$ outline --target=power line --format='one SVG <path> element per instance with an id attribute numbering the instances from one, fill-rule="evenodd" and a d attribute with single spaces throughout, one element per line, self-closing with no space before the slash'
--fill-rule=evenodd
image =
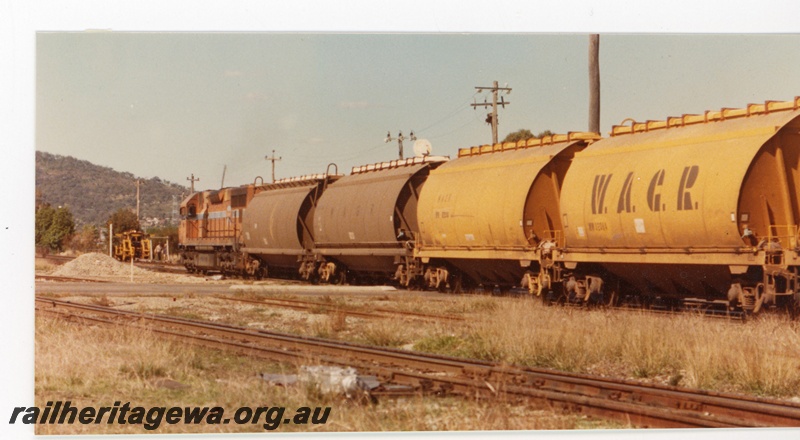
<path id="1" fill-rule="evenodd" d="M 423 132 L 428 129 L 431 128 L 444 121 L 469 108 L 470 106 L 466 104 L 478 94 L 478 92 L 475 92 L 472 96 L 460 104 L 459 104 L 457 108 L 445 116 L 429 125 L 429 126 L 425 127 L 417 132 Z"/>
<path id="2" fill-rule="evenodd" d="M 449 135 L 466 127 L 475 123 L 479 119 L 475 116 L 472 117 L 474 118 L 471 118 L 465 123 L 460 126 L 453 129 L 447 132 L 432 136 L 426 136 L 427 139 L 436 139 Z"/>

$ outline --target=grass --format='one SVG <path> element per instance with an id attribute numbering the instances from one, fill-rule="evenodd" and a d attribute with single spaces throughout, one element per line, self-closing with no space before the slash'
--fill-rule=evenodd
<path id="1" fill-rule="evenodd" d="M 330 310 L 326 309 L 322 311 L 308 311 L 314 315 L 322 315 L 311 321 L 310 330 L 310 335 L 321 338 L 329 338 L 334 339 L 339 337 L 339 334 L 346 331 L 348 327 L 347 322 L 347 315 L 345 311 L 334 309 Z"/>
<path id="2" fill-rule="evenodd" d="M 115 302 L 111 301 L 105 293 L 101 296 L 95 297 L 90 300 L 91 304 L 97 305 L 105 307 L 113 306 Z"/>
<path id="3" fill-rule="evenodd" d="M 437 342 L 444 351 L 452 350 L 479 358 L 532 366 L 553 368 L 566 371 L 597 373 L 643 379 L 652 379 L 691 387 L 753 393 L 760 395 L 791 397 L 797 396 L 800 389 L 800 336 L 797 323 L 783 316 L 769 316 L 747 324 L 709 319 L 689 314 L 677 316 L 655 316 L 643 313 L 546 307 L 535 301 L 501 301 L 496 310 L 471 324 L 467 331 L 457 337 L 460 342 L 444 339 L 446 343 L 425 340 L 420 349 L 436 350 Z"/>
<path id="4" fill-rule="evenodd" d="M 451 305 L 444 310 L 445 313 L 452 314 L 477 313 L 491 313 L 498 309 L 498 308 L 501 303 L 498 299 L 490 297 L 478 296 L 474 297 L 462 297 L 461 300 Z"/>
<path id="5" fill-rule="evenodd" d="M 409 331 L 407 322 L 394 319 L 380 319 L 369 322 L 361 332 L 364 343 L 371 345 L 386 347 L 399 347 L 410 342 L 414 332 Z"/>
<path id="6" fill-rule="evenodd" d="M 235 303 L 225 300 L 192 295 L 175 298 L 138 298 L 132 309 L 229 323 L 391 347 L 408 347 L 423 351 L 568 371 L 649 380 L 667 384 L 778 397 L 797 397 L 800 386 L 800 324 L 781 316 L 768 316 L 745 323 L 707 319 L 697 315 L 657 316 L 641 313 L 554 307 L 547 307 L 532 299 L 453 295 L 431 296 L 411 293 L 407 295 L 376 296 L 368 299 L 326 296 L 317 298 L 326 306 L 310 313 L 281 308 Z M 366 309 L 377 303 L 384 308 L 458 314 L 468 319 L 461 323 L 444 323 L 413 321 L 400 318 L 362 319 L 347 315 L 345 310 L 355 305 Z M 118 304 L 128 302 L 124 297 L 113 297 Z M 104 302 L 109 300 L 101 296 L 93 301 Z"/>
<path id="7" fill-rule="evenodd" d="M 158 313 L 192 314 L 199 318 L 248 325 L 256 322 L 260 328 L 457 356 L 591 374 L 622 377 L 704 389 L 800 399 L 800 324 L 781 316 L 767 316 L 745 323 L 708 319 L 697 315 L 657 316 L 635 312 L 548 307 L 535 300 L 484 296 L 428 296 L 413 293 L 370 298 L 320 297 L 327 307 L 316 314 L 285 309 L 243 304 L 205 297 L 151 298 L 146 310 Z M 152 335 L 72 325 L 39 319 L 37 323 L 36 393 L 37 403 L 66 397 L 103 404 L 118 395 L 159 406 L 169 402 L 242 406 L 244 402 L 281 401 L 304 406 L 318 398 L 296 389 L 274 389 L 253 378 L 257 372 L 293 371 L 294 367 L 238 357 L 227 353 L 174 345 Z M 367 407 L 338 402 L 329 424 L 314 428 L 331 431 L 519 429 L 563 429 L 598 428 L 597 422 L 573 417 L 542 415 L 529 408 L 522 410 L 510 403 L 474 402 L 455 399 L 398 399 Z M 348 316 L 342 309 L 356 304 L 425 312 L 458 314 L 467 318 L 463 323 L 417 321 L 398 318 L 364 319 Z M 168 390 L 153 384 L 166 378 L 188 385 L 188 389 Z M 194 432 L 248 431 L 243 426 L 197 428 Z M 103 426 L 104 432 L 139 433 L 135 429 Z M 65 433 L 64 428 L 41 427 L 43 433 Z M 144 298 L 131 309 L 145 307 Z M 124 297 L 113 297 L 120 304 L 129 300 Z M 303 430 L 289 425 L 281 431 Z"/>
<path id="8" fill-rule="evenodd" d="M 274 387 L 257 377 L 258 372 L 291 373 L 296 371 L 295 366 L 239 356 L 226 352 L 185 345 L 163 339 L 146 331 L 115 327 L 85 326 L 60 320 L 40 317 L 36 319 L 36 342 L 35 403 L 43 408 L 48 401 L 69 400 L 73 406 L 111 406 L 116 400 L 147 408 L 166 406 L 222 406 L 229 415 L 239 407 L 284 406 L 288 413 L 305 406 L 332 407 L 328 422 L 323 425 L 282 425 L 277 432 L 354 431 L 364 432 L 389 431 L 535 429 L 575 429 L 585 420 L 579 416 L 556 414 L 509 402 L 476 401 L 454 398 L 430 398 L 412 397 L 382 400 L 376 405 L 355 403 L 309 391 L 303 387 Z M 148 434 L 141 425 L 102 424 L 36 425 L 37 435 L 64 434 Z M 261 424 L 193 425 L 163 423 L 156 433 L 225 432 L 266 432 Z M 160 385 L 168 381 L 178 382 L 181 387 L 167 387 Z"/>
<path id="9" fill-rule="evenodd" d="M 50 272 L 54 270 L 57 266 L 49 263 L 41 263 L 37 261 L 35 264 L 35 268 L 34 268 L 36 273 L 43 272 Z"/>

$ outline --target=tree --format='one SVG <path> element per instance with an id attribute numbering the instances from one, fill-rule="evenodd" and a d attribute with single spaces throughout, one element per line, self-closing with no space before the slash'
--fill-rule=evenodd
<path id="1" fill-rule="evenodd" d="M 107 228 L 109 224 L 113 224 L 113 230 L 115 234 L 132 230 L 140 230 L 140 224 L 136 214 L 129 209 L 122 208 L 119 209 L 110 216 L 106 223 Z"/>
<path id="2" fill-rule="evenodd" d="M 503 143 L 508 142 L 516 142 L 526 140 L 534 137 L 533 133 L 527 129 L 520 129 L 520 130 L 510 133 L 504 138 Z"/>
<path id="3" fill-rule="evenodd" d="M 72 214 L 67 207 L 61 207 L 54 209 L 48 205 L 44 205 L 36 212 L 35 223 L 35 233 L 36 245 L 46 247 L 51 250 L 62 251 L 64 242 L 75 232 L 75 222 Z"/>
<path id="4" fill-rule="evenodd" d="M 68 247 L 80 252 L 91 252 L 100 250 L 99 244 L 98 244 L 100 236 L 99 229 L 94 225 L 84 225 L 78 233 L 74 234 L 68 244 Z"/>
<path id="5" fill-rule="evenodd" d="M 550 130 L 546 130 L 534 135 L 530 130 L 526 129 L 521 129 L 515 132 L 509 133 L 503 141 L 504 142 L 517 142 L 527 140 L 533 138 L 539 139 L 547 136 L 551 136 L 554 134 Z"/>
<path id="6" fill-rule="evenodd" d="M 47 203 L 45 202 L 44 201 L 44 196 L 42 191 L 38 188 L 36 188 L 35 193 L 35 207 L 37 211 Z"/>
<path id="7" fill-rule="evenodd" d="M 35 217 L 35 243 L 39 246 L 43 246 L 43 238 L 53 221 L 53 217 L 55 213 L 55 209 L 48 204 L 45 203 L 36 210 Z"/>

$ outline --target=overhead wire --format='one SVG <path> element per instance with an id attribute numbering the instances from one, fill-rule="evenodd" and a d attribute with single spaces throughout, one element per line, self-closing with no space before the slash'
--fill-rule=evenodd
<path id="1" fill-rule="evenodd" d="M 469 105 L 465 105 L 477 95 L 480 93 L 475 91 L 472 96 L 465 101 L 458 105 L 455 110 L 454 110 L 447 115 L 440 119 L 436 121 L 430 125 L 417 131 L 422 132 L 433 127 L 468 108 L 469 108 Z"/>
<path id="2" fill-rule="evenodd" d="M 437 139 L 446 136 L 464 128 L 465 127 L 472 124 L 477 121 L 478 122 L 482 122 L 477 115 L 473 115 L 473 118 L 462 125 L 448 132 L 440 134 L 433 136 L 428 136 L 429 139 Z"/>
<path id="3" fill-rule="evenodd" d="M 421 129 L 414 131 L 417 133 L 422 133 L 441 124 L 468 109 L 469 109 L 469 102 L 480 93 L 476 91 L 468 98 L 460 103 L 452 110 L 442 117 Z M 295 146 L 285 153 L 283 160 L 291 164 L 300 164 L 307 165 L 308 161 L 319 160 L 320 156 L 317 154 L 300 154 L 305 150 L 304 146 Z M 337 154 L 331 154 L 326 157 L 325 162 L 338 161 L 346 161 L 365 156 L 373 152 L 386 147 L 384 143 L 349 153 Z M 259 161 L 247 160 L 243 160 L 230 165 L 236 169 L 253 170 L 267 170 L 268 166 L 262 167 L 258 165 Z M 435 139 L 443 137 L 462 129 L 478 120 L 476 115 L 471 120 L 445 133 L 427 137 L 431 139 Z M 336 151 L 329 146 L 324 146 L 329 153 Z"/>

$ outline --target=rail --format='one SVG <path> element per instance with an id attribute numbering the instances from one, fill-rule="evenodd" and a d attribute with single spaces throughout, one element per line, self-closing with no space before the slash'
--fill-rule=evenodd
<path id="1" fill-rule="evenodd" d="M 241 302 L 260 305 L 268 305 L 309 311 L 310 310 L 327 310 L 353 316 L 364 318 L 384 318 L 396 316 L 407 318 L 439 322 L 446 321 L 464 321 L 464 317 L 449 315 L 444 315 L 371 307 L 367 309 L 326 302 L 271 298 L 264 298 L 257 300 L 248 299 L 225 296 L 215 296 L 217 299 Z"/>
<path id="2" fill-rule="evenodd" d="M 315 359 L 320 362 L 352 366 L 363 372 L 372 372 L 387 382 L 411 385 L 421 392 L 449 393 L 475 397 L 514 397 L 542 402 L 555 408 L 620 421 L 642 427 L 674 428 L 719 427 L 755 427 L 800 426 L 800 404 L 788 401 L 648 384 L 539 369 L 504 365 L 498 363 L 376 347 L 186 319 L 118 310 L 94 305 L 72 303 L 54 299 L 36 298 L 37 312 L 87 322 L 146 327 L 155 332 L 206 346 L 237 351 L 270 359 L 304 362 Z"/>

